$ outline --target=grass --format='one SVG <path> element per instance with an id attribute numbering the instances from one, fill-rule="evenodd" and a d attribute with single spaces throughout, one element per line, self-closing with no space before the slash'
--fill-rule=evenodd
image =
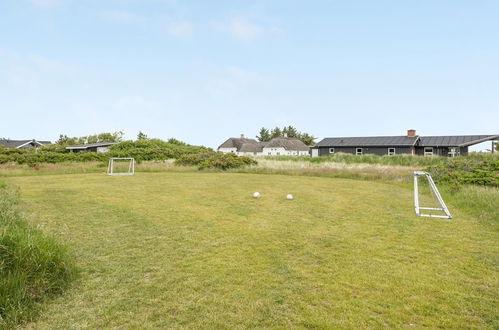
<path id="1" fill-rule="evenodd" d="M 292 156 L 276 156 L 263 157 L 267 159 L 283 161 L 305 161 L 315 163 L 320 163 L 329 162 L 349 164 L 373 164 L 389 166 L 398 166 L 423 167 L 442 164 L 447 164 L 454 160 L 466 159 L 489 160 L 495 160 L 499 159 L 498 154 L 473 152 L 466 156 L 454 157 L 454 158 L 435 156 L 425 156 L 425 157 L 413 155 L 405 154 L 389 156 L 388 155 L 382 156 L 371 154 L 358 155 L 343 153 L 338 153 L 327 156 L 317 157 L 312 158 L 307 156 L 300 157 Z"/>
<path id="2" fill-rule="evenodd" d="M 17 324 L 33 319 L 39 310 L 40 303 L 57 294 L 61 293 L 76 275 L 73 261 L 64 248 L 57 242 L 32 226 L 23 218 L 18 209 L 18 198 L 16 193 L 0 181 L 0 329 L 12 327 Z"/>
<path id="3" fill-rule="evenodd" d="M 47 233 L 65 242 L 75 253 L 82 273 L 79 285 L 49 303 L 40 318 L 28 327 L 38 329 L 67 328 L 314 328 L 445 327 L 498 328 L 498 232 L 494 226 L 493 210 L 490 206 L 482 217 L 473 215 L 481 204 L 459 205 L 466 200 L 464 190 L 453 199 L 445 190 L 443 195 L 455 217 L 452 221 L 414 217 L 412 206 L 412 191 L 406 187 L 372 181 L 303 176 L 165 171 L 138 174 L 130 177 L 113 177 L 97 174 L 10 177 L 6 180 L 21 187 L 22 197 L 32 211 L 31 222 L 36 223 Z M 261 199 L 250 198 L 254 190 L 263 194 Z M 295 201 L 284 200 L 287 193 L 294 193 Z M 497 207 L 497 198 L 484 201 Z M 497 195 L 497 190 L 490 190 L 491 199 Z"/>

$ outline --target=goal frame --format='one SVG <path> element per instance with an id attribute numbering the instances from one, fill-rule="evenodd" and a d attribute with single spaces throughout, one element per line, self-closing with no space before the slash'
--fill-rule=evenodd
<path id="1" fill-rule="evenodd" d="M 123 158 L 110 158 L 108 164 L 107 174 L 110 176 L 117 176 L 130 175 L 134 175 L 135 171 L 135 159 L 130 157 L 125 157 Z M 121 172 L 115 173 L 114 170 L 114 161 L 117 160 L 128 160 L 130 161 L 128 169 L 128 172 Z"/>
<path id="2" fill-rule="evenodd" d="M 428 172 L 419 171 L 415 171 L 413 175 L 414 177 L 414 204 L 416 216 L 424 217 L 439 218 L 452 219 L 452 216 L 445 203 L 440 193 L 431 176 Z M 437 199 L 441 207 L 440 208 L 430 207 L 424 207 L 420 206 L 419 200 L 418 177 L 423 176 L 427 178 L 430 188 Z M 435 215 L 430 212 L 427 214 L 423 214 L 420 210 L 435 211 L 440 211 L 446 214 L 444 215 Z"/>

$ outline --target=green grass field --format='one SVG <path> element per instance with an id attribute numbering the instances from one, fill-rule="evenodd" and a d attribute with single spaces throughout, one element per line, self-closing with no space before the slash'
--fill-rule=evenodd
<path id="1" fill-rule="evenodd" d="M 130 177 L 110 177 L 100 174 L 26 176 L 5 178 L 9 183 L 19 186 L 32 222 L 67 245 L 74 253 L 81 277 L 65 294 L 49 302 L 35 323 L 28 324 L 28 328 L 237 328 L 258 327 L 295 328 L 428 327 L 467 328 L 499 328 L 498 233 L 492 227 L 465 213 L 456 205 L 448 205 L 456 219 L 446 220 L 414 217 L 412 190 L 380 182 L 316 177 L 230 173 L 163 172 L 159 173 L 139 173 Z M 263 195 L 259 200 L 250 197 L 255 190 Z M 286 193 L 294 193 L 294 201 L 285 200 Z"/>

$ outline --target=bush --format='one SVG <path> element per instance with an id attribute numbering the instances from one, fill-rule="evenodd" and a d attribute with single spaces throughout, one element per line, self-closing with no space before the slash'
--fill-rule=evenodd
<path id="1" fill-rule="evenodd" d="M 211 168 L 225 170 L 233 168 L 239 168 L 244 166 L 255 165 L 257 164 L 257 161 L 249 157 L 245 156 L 238 156 L 232 153 L 225 154 L 217 152 L 209 152 L 211 153 L 188 154 L 182 156 L 175 161 L 175 165 L 180 166 L 197 166 L 199 170 Z"/>
<path id="2" fill-rule="evenodd" d="M 174 158 L 176 159 L 185 154 L 194 154 L 204 152 L 213 151 L 207 147 L 189 145 L 175 139 L 171 139 L 167 142 L 157 139 L 150 139 L 152 140 L 125 141 L 112 146 L 109 153 L 84 152 L 72 153 L 65 149 L 65 147 L 60 145 L 52 145 L 44 146 L 38 150 L 32 149 L 19 149 L 0 147 L 0 164 L 10 162 L 14 162 L 18 164 L 26 164 L 33 167 L 37 164 L 44 163 L 79 162 L 98 161 L 106 161 L 111 157 L 134 157 L 138 162 L 146 160 L 162 160 Z"/>
<path id="3" fill-rule="evenodd" d="M 481 157 L 473 156 L 466 158 L 462 157 L 450 159 L 445 163 L 427 167 L 425 170 L 430 173 L 436 182 L 448 183 L 455 188 L 462 184 L 473 184 L 486 186 L 499 187 L 499 157 Z"/>
<path id="4" fill-rule="evenodd" d="M 114 157 L 132 157 L 139 161 L 155 160 L 176 159 L 186 154 L 193 154 L 211 151 L 211 149 L 205 147 L 189 145 L 177 140 L 171 139 L 167 142 L 157 139 L 152 139 L 148 140 L 127 141 L 114 145 L 110 148 L 109 156 Z"/>
<path id="5" fill-rule="evenodd" d="M 75 276 L 76 272 L 73 263 L 65 249 L 54 240 L 31 226 L 26 220 L 22 218 L 18 210 L 18 197 L 16 193 L 0 182 L 0 328 L 9 328 L 24 321 L 32 319 L 36 314 L 40 302 L 47 297 L 60 293 Z"/>

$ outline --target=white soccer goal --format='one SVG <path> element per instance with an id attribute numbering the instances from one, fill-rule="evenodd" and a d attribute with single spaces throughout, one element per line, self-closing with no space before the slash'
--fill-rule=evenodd
<path id="1" fill-rule="evenodd" d="M 135 163 L 135 162 L 134 158 L 110 158 L 109 160 L 107 174 L 110 175 L 114 176 L 121 175 L 134 175 Z"/>
<path id="2" fill-rule="evenodd" d="M 426 172 L 416 171 L 414 174 L 414 193 L 415 211 L 417 216 L 426 217 L 440 218 L 444 218 L 451 219 L 452 217 L 447 207 L 436 186 L 430 174 Z M 431 194 L 439 203 L 440 207 L 421 207 L 419 202 L 419 198 L 418 177 L 423 176 L 427 178 L 430 189 Z M 432 211 L 437 211 L 442 212 L 446 215 L 432 214 Z M 421 210 L 425 210 L 428 211 L 428 214 L 421 213 Z"/>

